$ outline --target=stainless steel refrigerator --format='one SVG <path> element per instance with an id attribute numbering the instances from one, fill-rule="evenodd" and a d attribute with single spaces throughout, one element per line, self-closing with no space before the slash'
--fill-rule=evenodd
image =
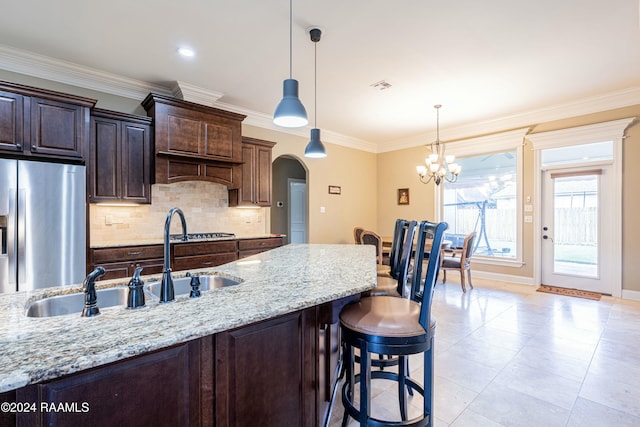
<path id="1" fill-rule="evenodd" d="M 82 283 L 85 274 L 86 254 L 86 175 L 84 166 L 22 160 L 0 159 L 0 292 L 11 292 Z"/>

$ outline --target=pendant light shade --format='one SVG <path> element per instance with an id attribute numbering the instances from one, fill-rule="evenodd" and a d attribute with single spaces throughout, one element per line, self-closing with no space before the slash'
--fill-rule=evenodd
<path id="1" fill-rule="evenodd" d="M 289 19 L 290 39 L 289 43 L 290 51 L 290 69 L 289 78 L 284 80 L 283 85 L 283 96 L 274 113 L 273 122 L 275 125 L 292 128 L 304 126 L 308 124 L 308 120 L 306 111 L 299 98 L 298 81 L 292 78 L 292 0 L 290 0 L 290 14 Z"/>
<path id="2" fill-rule="evenodd" d="M 308 30 L 310 35 L 311 41 L 314 42 L 314 128 L 311 129 L 310 136 L 310 140 L 305 149 L 304 156 L 310 158 L 323 158 L 327 156 L 325 148 L 320 138 L 320 130 L 317 126 L 317 43 L 320 39 L 322 33 L 320 29 L 316 27 L 310 27 Z"/>
<path id="3" fill-rule="evenodd" d="M 283 81 L 283 97 L 282 99 L 276 108 L 273 120 L 274 124 L 284 127 L 300 127 L 308 124 L 307 113 L 305 108 L 298 97 L 298 81 L 290 78 Z"/>
<path id="4" fill-rule="evenodd" d="M 304 157 L 313 158 L 323 158 L 327 156 L 325 147 L 321 141 L 320 136 L 320 129 L 316 128 L 311 128 L 311 136 L 310 140 L 305 149 Z"/>

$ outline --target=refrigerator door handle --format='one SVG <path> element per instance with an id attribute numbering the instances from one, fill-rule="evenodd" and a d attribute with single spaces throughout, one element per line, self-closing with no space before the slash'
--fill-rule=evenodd
<path id="1" fill-rule="evenodd" d="M 7 223 L 8 225 L 8 215 L 0 215 L 0 255 L 8 256 L 7 238 L 8 228 Z"/>
<path id="2" fill-rule="evenodd" d="M 26 226 L 27 228 L 26 219 L 26 189 L 20 187 L 17 194 L 18 205 L 17 208 L 17 227 L 18 235 L 17 239 L 18 243 L 17 252 L 18 264 L 17 262 L 18 278 L 18 287 L 22 284 L 26 283 Z"/>

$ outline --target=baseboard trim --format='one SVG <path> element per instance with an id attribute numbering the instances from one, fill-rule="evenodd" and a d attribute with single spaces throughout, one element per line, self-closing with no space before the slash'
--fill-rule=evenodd
<path id="1" fill-rule="evenodd" d="M 640 291 L 631 290 L 627 290 L 623 289 L 622 292 L 622 298 L 631 300 L 640 301 Z"/>
<path id="2" fill-rule="evenodd" d="M 529 285 L 534 286 L 534 277 L 529 277 L 513 275 L 502 274 L 483 271 L 476 270 L 472 270 L 472 277 L 476 277 L 482 279 L 494 280 L 514 283 L 519 284 Z"/>

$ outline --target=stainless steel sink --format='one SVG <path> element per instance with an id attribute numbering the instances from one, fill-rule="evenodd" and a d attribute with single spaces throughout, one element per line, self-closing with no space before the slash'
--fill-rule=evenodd
<path id="1" fill-rule="evenodd" d="M 237 280 L 232 278 L 218 275 L 210 275 L 207 274 L 199 276 L 200 282 L 200 291 L 207 291 L 213 289 L 237 285 L 241 283 L 241 280 Z M 185 277 L 181 278 L 173 278 L 174 292 L 176 296 L 187 294 L 189 294 L 191 290 L 191 277 Z M 149 293 L 159 297 L 161 285 L 160 280 L 155 282 L 149 282 L 146 286 Z"/>
<path id="2" fill-rule="evenodd" d="M 53 296 L 34 301 L 27 306 L 26 316 L 31 317 L 48 317 L 65 315 L 74 313 L 80 315 L 84 306 L 84 292 Z M 114 306 L 127 305 L 128 291 L 128 287 L 116 287 L 112 288 L 102 289 L 96 291 L 98 304 L 98 308 L 105 308 Z"/>

